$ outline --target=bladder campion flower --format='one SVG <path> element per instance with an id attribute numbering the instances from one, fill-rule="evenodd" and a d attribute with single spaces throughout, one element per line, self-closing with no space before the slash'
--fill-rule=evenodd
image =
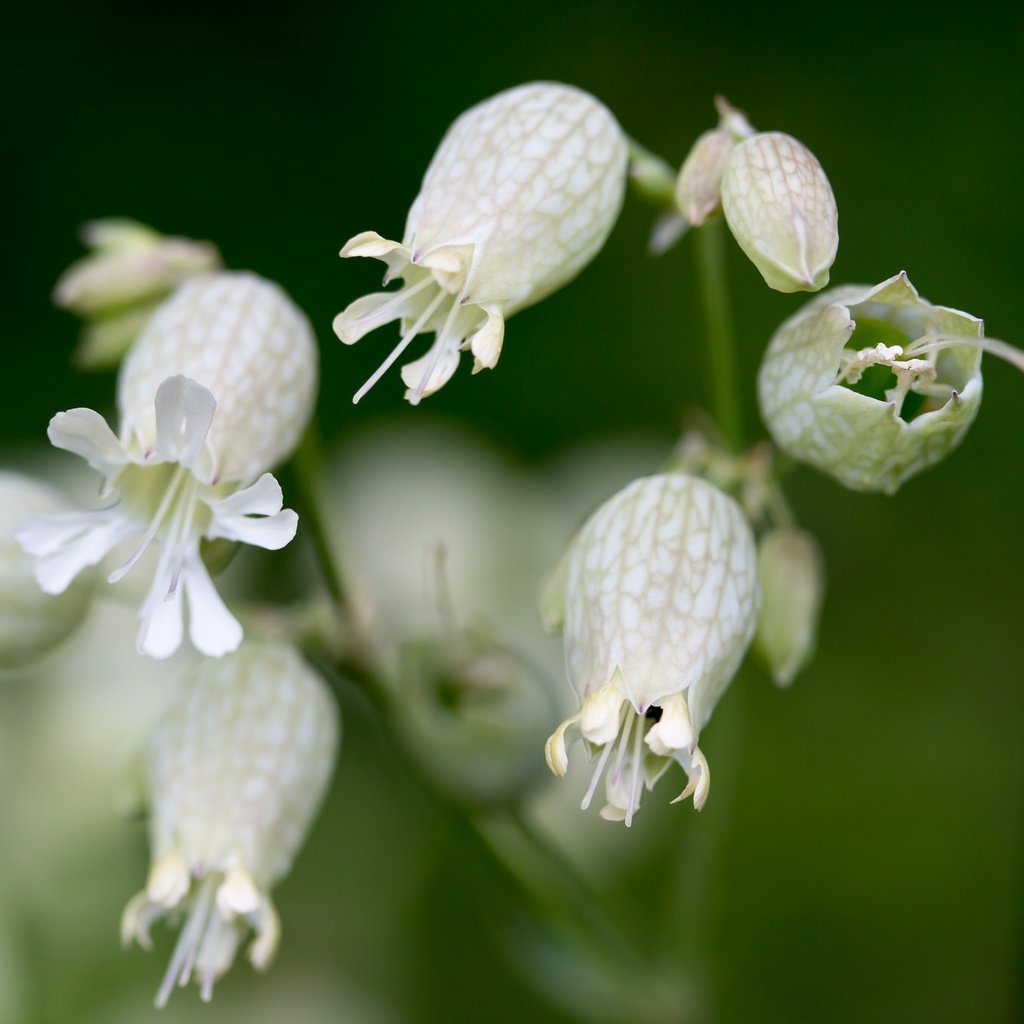
<path id="1" fill-rule="evenodd" d="M 191 670 L 150 742 L 148 765 L 152 864 L 146 888 L 129 902 L 122 918 L 122 939 L 149 948 L 152 922 L 184 908 L 185 921 L 155 1002 L 162 1008 L 176 983 L 185 985 L 193 974 L 200 984 L 203 1000 L 210 1000 L 214 981 L 228 969 L 248 926 L 257 933 L 248 955 L 257 970 L 268 967 L 279 941 L 280 924 L 268 890 L 287 873 L 323 796 L 335 760 L 339 731 L 337 710 L 330 692 L 293 649 L 285 645 L 249 644 L 219 661 L 201 660 Z"/>
<path id="2" fill-rule="evenodd" d="M 908 478 L 945 457 L 959 444 L 979 410 L 982 394 L 981 356 L 987 350 L 1024 369 L 1024 354 L 1001 341 L 984 337 L 983 321 L 968 314 L 923 300 L 903 272 L 875 286 L 844 286 L 819 296 L 782 324 L 768 346 L 759 372 L 759 398 L 763 418 L 778 447 L 794 458 L 821 469 L 854 490 L 893 492 Z"/>
<path id="3" fill-rule="evenodd" d="M 601 816 L 631 824 L 644 787 L 650 789 L 674 760 L 682 766 L 690 781 L 677 800 L 692 796 L 698 810 L 706 800 L 710 782 L 707 762 L 698 745 L 699 735 L 747 649 L 756 625 L 758 598 L 754 539 L 739 505 L 708 482 L 680 474 L 664 474 L 637 480 L 609 500 L 589 519 L 571 545 L 544 598 L 548 622 L 563 621 L 567 672 L 582 706 L 547 740 L 546 757 L 552 772 L 563 777 L 568 765 L 566 734 L 577 730 L 598 760 L 581 806 L 588 807 L 601 777 L 605 776 L 607 801 Z"/>
<path id="4" fill-rule="evenodd" d="M 46 593 L 61 593 L 84 567 L 96 564 L 128 537 L 139 538 L 132 552 L 108 577 L 113 584 L 122 578 L 156 540 L 160 549 L 151 587 L 140 609 L 139 651 L 161 659 L 179 647 L 183 631 L 183 598 L 188 597 L 190 640 L 200 652 L 217 657 L 239 646 L 243 631 L 215 590 L 200 553 L 201 541 L 221 538 L 278 550 L 294 537 L 298 517 L 283 508 L 281 487 L 267 470 L 291 454 L 311 414 L 317 374 L 316 348 L 307 320 L 279 287 L 252 274 L 224 272 L 188 282 L 159 309 L 128 355 L 119 378 L 120 436 L 116 436 L 97 411 L 80 408 L 56 414 L 47 431 L 53 445 L 81 456 L 104 477 L 104 505 L 93 510 L 35 517 L 24 522 L 16 535 L 26 551 L 36 557 L 35 577 Z"/>
<path id="5" fill-rule="evenodd" d="M 462 348 L 472 350 L 475 372 L 498 363 L 506 318 L 566 284 L 598 253 L 613 225 L 623 200 L 628 144 L 614 117 L 595 98 L 576 88 L 554 83 L 531 83 L 502 92 L 465 112 L 450 127 L 427 170 L 420 191 L 409 212 L 401 244 L 369 231 L 355 236 L 341 249 L 341 257 L 374 257 L 388 264 L 384 282 L 402 278 L 401 290 L 368 295 L 353 302 L 333 322 L 341 341 L 350 345 L 378 327 L 399 319 L 403 338 L 354 398 L 357 402 L 395 362 L 419 333 L 434 331 L 436 338 L 427 355 L 401 368 L 411 403 L 439 389 L 454 373 Z"/>

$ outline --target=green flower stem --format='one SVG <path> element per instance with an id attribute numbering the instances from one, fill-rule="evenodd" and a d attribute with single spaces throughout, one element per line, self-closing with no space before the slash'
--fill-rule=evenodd
<path id="1" fill-rule="evenodd" d="M 743 445 L 743 431 L 739 399 L 739 385 L 725 265 L 725 221 L 718 217 L 691 233 L 694 237 L 699 282 L 711 379 L 711 409 L 718 426 L 728 444 L 737 452 Z"/>
<path id="2" fill-rule="evenodd" d="M 294 468 L 301 495 L 300 510 L 300 530 L 305 530 L 312 543 L 324 584 L 340 612 L 344 612 L 348 608 L 346 589 L 328 540 L 322 509 L 321 482 L 323 478 L 323 463 L 322 442 L 315 420 L 307 429 L 294 458 Z"/>
<path id="3" fill-rule="evenodd" d="M 646 149 L 631 138 L 628 143 L 629 151 L 629 178 L 630 184 L 639 197 L 652 205 L 666 209 L 673 209 L 675 204 L 675 194 L 676 172 L 666 161 Z"/>
<path id="4" fill-rule="evenodd" d="M 572 935 L 575 949 L 586 949 L 597 964 L 613 961 L 635 979 L 642 979 L 650 970 L 638 944 L 627 936 L 605 911 L 605 901 L 584 880 L 569 861 L 531 829 L 517 812 L 472 812 L 452 798 L 418 767 L 392 726 L 391 704 L 396 696 L 367 663 L 344 655 L 339 660 L 308 649 L 307 655 L 342 697 L 358 694 L 379 712 L 379 719 L 393 754 L 426 797 L 443 813 L 457 841 L 474 852 L 481 865 L 512 903 L 524 910 L 536 926 L 557 945 L 561 935 Z"/>
<path id="5" fill-rule="evenodd" d="M 545 887 L 567 905 L 575 919 L 586 923 L 586 930 L 606 953 L 610 953 L 622 964 L 643 972 L 643 956 L 637 942 L 628 938 L 613 921 L 604 908 L 606 902 L 602 894 L 593 888 L 566 855 L 530 824 L 519 809 L 510 809 L 503 816 L 508 825 L 514 830 L 539 861 L 548 877 Z"/>

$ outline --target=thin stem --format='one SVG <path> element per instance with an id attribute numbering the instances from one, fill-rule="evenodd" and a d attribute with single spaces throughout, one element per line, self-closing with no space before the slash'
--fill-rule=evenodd
<path id="1" fill-rule="evenodd" d="M 605 899 L 593 889 L 564 854 L 536 833 L 517 809 L 510 808 L 504 813 L 469 813 L 415 762 L 393 727 L 390 690 L 368 665 L 357 661 L 325 659 L 310 651 L 313 660 L 341 698 L 350 686 L 362 694 L 379 714 L 378 719 L 394 755 L 424 793 L 444 813 L 454 833 L 475 852 L 483 866 L 516 903 L 527 908 L 540 929 L 551 932 L 547 919 L 555 906 L 560 908 L 561 925 L 589 944 L 594 954 L 614 955 L 619 963 L 628 965 L 635 977 L 642 977 L 647 965 L 636 942 L 629 939 L 607 912 Z M 533 871 L 516 856 L 509 827 L 535 852 Z"/>
<path id="2" fill-rule="evenodd" d="M 314 421 L 307 429 L 294 458 L 295 473 L 301 492 L 301 514 L 300 523 L 312 542 L 318 565 L 326 587 L 340 612 L 347 608 L 346 589 L 328 540 L 322 509 L 321 482 L 323 478 L 323 464 L 322 443 L 317 425 Z"/>
<path id="3" fill-rule="evenodd" d="M 549 879 L 543 897 L 524 877 L 524 872 L 509 861 L 507 851 L 496 845 L 493 853 L 532 895 L 542 909 L 550 910 L 555 902 L 560 903 L 567 914 L 566 924 L 573 922 L 581 935 L 587 936 L 606 955 L 611 955 L 640 976 L 644 971 L 644 959 L 638 943 L 626 935 L 608 913 L 604 896 L 592 887 L 565 854 L 545 838 L 528 822 L 519 809 L 510 808 L 502 816 L 534 852 Z"/>
<path id="4" fill-rule="evenodd" d="M 629 149 L 629 180 L 634 190 L 640 198 L 657 207 L 672 209 L 675 203 L 676 170 L 660 157 L 649 151 L 631 138 L 628 143 Z"/>
<path id="5" fill-rule="evenodd" d="M 700 292 L 705 322 L 705 332 L 711 377 L 712 413 L 727 442 L 737 451 L 743 446 L 743 431 L 739 400 L 739 387 L 725 264 L 724 221 L 719 217 L 694 232 Z"/>

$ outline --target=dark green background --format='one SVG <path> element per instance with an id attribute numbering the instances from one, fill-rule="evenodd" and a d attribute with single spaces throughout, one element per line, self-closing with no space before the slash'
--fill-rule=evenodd
<path id="1" fill-rule="evenodd" d="M 761 128 L 787 130 L 811 147 L 827 171 L 839 203 L 841 246 L 832 281 L 875 282 L 904 268 L 925 296 L 985 318 L 989 333 L 1024 346 L 1021 278 L 1024 15 L 975 3 L 954 16 L 842 4 L 805 10 L 618 1 L 581 3 L 276 5 L 178 3 L 159 7 L 33 3 L 8 24 L 4 61 L 6 208 L 0 440 L 18 445 L 40 438 L 51 413 L 75 405 L 110 407 L 112 379 L 73 375 L 67 364 L 78 326 L 48 303 L 57 274 L 80 253 L 75 228 L 93 216 L 130 215 L 166 231 L 216 241 L 228 262 L 280 281 L 312 318 L 324 352 L 320 420 L 330 438 L 379 413 L 405 410 L 392 374 L 355 410 L 348 399 L 391 346 L 382 332 L 344 350 L 329 329 L 334 313 L 377 283 L 378 269 L 337 260 L 341 243 L 364 228 L 397 238 L 420 177 L 446 125 L 466 106 L 512 84 L 543 77 L 576 83 L 605 100 L 631 135 L 678 165 L 696 134 L 713 124 L 712 95 L 721 91 Z M 1022 596 L 1023 378 L 1009 367 L 987 360 L 983 409 L 960 451 L 889 499 L 852 494 L 807 470 L 792 477 L 790 493 L 801 519 L 823 542 L 830 584 L 817 661 L 782 695 L 755 671 L 744 675 L 725 699 L 742 708 L 734 813 L 718 867 L 710 952 L 722 1021 L 1013 1021 L 1022 1015 Z M 581 436 L 653 429 L 669 444 L 685 410 L 708 393 L 690 244 L 655 262 L 644 253 L 651 212 L 630 201 L 608 245 L 578 282 L 510 322 L 499 368 L 472 378 L 464 368 L 428 405 L 471 422 L 526 459 L 543 458 Z M 419 842 L 438 865 L 392 952 L 415 988 L 400 995 L 401 1020 L 475 1020 L 566 1019 L 537 1001 L 504 963 L 494 936 L 507 918 L 485 874 L 400 779 L 370 775 L 382 742 L 356 713 L 328 812 L 282 896 L 286 959 L 351 969 L 372 915 L 363 896 L 378 847 Z M 803 300 L 771 292 L 730 242 L 747 428 L 755 436 L 754 380 L 759 355 L 774 327 Z M 112 949 L 109 971 L 61 991 L 76 954 L 72 947 L 44 953 L 48 1020 L 67 1020 L 125 973 Z M 709 819 L 678 808 L 665 828 L 694 831 Z M 387 991 L 389 971 L 380 963 L 359 968 L 372 985 Z M 656 906 L 660 882 L 654 870 L 635 890 Z M 157 960 L 134 955 L 130 969 L 156 977 Z M 715 717 L 702 744 L 715 764 Z M 227 985 L 253 983 L 240 964 Z"/>

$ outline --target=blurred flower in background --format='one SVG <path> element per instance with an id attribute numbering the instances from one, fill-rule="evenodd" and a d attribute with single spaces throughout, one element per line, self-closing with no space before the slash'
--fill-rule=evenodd
<path id="1" fill-rule="evenodd" d="M 174 988 L 196 977 L 204 1001 L 211 1000 L 214 981 L 230 967 L 240 941 L 249 927 L 256 933 L 248 955 L 255 968 L 265 971 L 276 953 L 281 927 L 268 891 L 288 872 L 321 801 L 334 764 L 340 730 L 333 695 L 293 648 L 249 642 L 238 651 L 219 660 L 204 659 L 193 666 L 178 687 L 148 746 L 147 775 L 152 863 L 146 888 L 128 903 L 122 919 L 122 940 L 151 948 L 150 929 L 154 921 L 184 909 L 185 921 L 155 1002 L 162 1009 Z"/>
<path id="2" fill-rule="evenodd" d="M 161 302 L 188 278 L 220 269 L 220 255 L 213 243 L 166 236 L 136 221 L 119 217 L 88 222 L 82 229 L 82 240 L 93 251 L 68 268 L 57 283 L 53 302 L 82 318 L 86 325 L 74 357 L 77 365 L 90 371 L 115 368 Z"/>
<path id="3" fill-rule="evenodd" d="M 16 529 L 27 517 L 64 512 L 68 503 L 48 485 L 18 473 L 0 471 L 0 671 L 33 661 L 62 640 L 80 623 L 86 613 L 94 582 L 92 574 L 85 573 L 60 594 L 45 594 L 35 579 L 32 560 L 15 540 Z"/>

